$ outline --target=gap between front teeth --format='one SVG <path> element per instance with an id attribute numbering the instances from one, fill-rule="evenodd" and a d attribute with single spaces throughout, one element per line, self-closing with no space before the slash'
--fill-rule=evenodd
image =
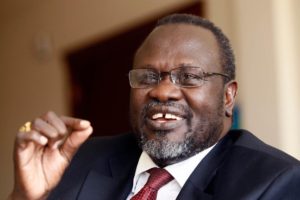
<path id="1" fill-rule="evenodd" d="M 152 117 L 152 119 L 154 119 L 163 118 L 163 117 L 167 119 L 170 119 L 181 120 L 182 118 L 178 116 L 168 113 L 167 112 L 164 116 L 163 113 L 156 113 L 158 114 L 154 114 Z"/>
<path id="2" fill-rule="evenodd" d="M 158 114 L 154 114 L 152 117 L 152 119 L 154 119 L 163 118 L 163 114 L 161 113 L 156 113 Z"/>

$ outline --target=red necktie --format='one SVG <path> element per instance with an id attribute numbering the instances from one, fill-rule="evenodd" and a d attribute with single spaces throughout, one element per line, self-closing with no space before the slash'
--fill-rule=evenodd
<path id="1" fill-rule="evenodd" d="M 153 168 L 147 171 L 150 173 L 150 177 L 149 177 L 147 182 L 141 190 L 135 195 L 130 199 L 133 200 L 156 200 L 157 192 L 161 187 L 171 181 L 173 178 L 165 169 L 159 168 Z"/>

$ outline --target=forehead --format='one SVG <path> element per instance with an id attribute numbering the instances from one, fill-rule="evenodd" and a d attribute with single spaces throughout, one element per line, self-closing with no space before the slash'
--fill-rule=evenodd
<path id="1" fill-rule="evenodd" d="M 134 60 L 134 68 L 138 68 L 148 66 L 152 66 L 161 70 L 169 70 L 172 68 L 182 65 L 190 65 L 202 67 L 207 70 L 217 69 L 219 66 L 219 48 L 214 35 L 208 30 L 199 26 L 184 24 L 170 24 L 166 25 L 163 25 L 156 28 L 152 31 L 138 50 Z"/>

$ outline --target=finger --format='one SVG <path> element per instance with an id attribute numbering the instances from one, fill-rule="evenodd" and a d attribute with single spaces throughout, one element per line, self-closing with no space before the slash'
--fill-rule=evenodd
<path id="1" fill-rule="evenodd" d="M 59 117 L 61 118 L 61 119 L 66 125 L 75 130 L 83 130 L 89 128 L 91 125 L 89 121 L 81 119 L 64 116 Z"/>
<path id="2" fill-rule="evenodd" d="M 64 138 L 63 138 L 59 140 L 54 141 L 50 141 L 48 144 L 50 148 L 55 149 L 56 149 L 60 148 L 63 143 L 65 142 L 66 138 L 65 136 Z"/>
<path id="3" fill-rule="evenodd" d="M 71 132 L 72 132 L 71 135 L 60 140 L 58 140 L 53 143 L 49 143 L 51 148 L 60 148 L 60 146 L 64 144 L 64 142 L 68 141 L 68 138 L 71 138 L 72 141 L 73 135 L 79 134 L 77 133 L 82 134 L 83 138 L 81 143 L 80 142 L 72 147 L 73 148 L 78 148 L 80 144 L 87 139 L 90 134 L 91 134 L 92 130 L 91 125 L 89 121 L 71 117 L 65 116 L 61 116 L 60 118 L 66 125 L 72 129 Z M 85 137 L 84 138 L 85 133 L 86 131 L 88 135 Z M 87 130 L 85 129 L 90 129 L 91 131 Z"/>
<path id="4" fill-rule="evenodd" d="M 39 145 L 46 145 L 48 141 L 47 137 L 44 136 L 38 132 L 34 130 L 30 130 L 32 131 L 24 132 L 18 132 L 16 138 L 16 142 L 17 146 L 22 147 L 20 148 L 25 148 L 29 142 L 33 142 Z"/>
<path id="5" fill-rule="evenodd" d="M 63 121 L 52 111 L 48 111 L 45 115 L 42 116 L 42 119 L 51 125 L 57 130 L 60 135 L 65 135 L 67 133 L 67 129 Z"/>
<path id="6" fill-rule="evenodd" d="M 93 130 L 93 129 L 90 125 L 89 127 L 83 130 L 79 131 L 75 131 L 68 137 L 67 137 L 65 142 L 62 146 L 61 151 L 64 156 L 70 161 L 74 154 L 82 143 L 87 140 L 90 135 L 92 134 Z"/>
<path id="7" fill-rule="evenodd" d="M 34 130 L 39 132 L 45 136 L 52 139 L 57 138 L 59 135 L 58 130 L 50 124 L 45 121 L 44 120 L 40 118 L 36 118 L 32 123 L 31 128 Z"/>

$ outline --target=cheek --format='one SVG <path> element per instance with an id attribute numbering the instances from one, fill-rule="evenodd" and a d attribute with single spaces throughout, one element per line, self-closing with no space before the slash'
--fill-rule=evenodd
<path id="1" fill-rule="evenodd" d="M 211 99 L 210 95 L 206 94 L 208 93 L 203 90 L 199 90 L 200 89 L 196 90 L 190 90 L 184 93 L 185 99 L 187 103 L 194 112 L 197 112 L 201 107 L 205 106 L 210 103 L 210 100 L 208 99 Z"/>
<path id="2" fill-rule="evenodd" d="M 185 92 L 185 98 L 188 104 L 196 116 L 197 115 L 201 114 L 202 115 L 208 112 L 213 112 L 217 109 L 218 109 L 220 105 L 220 101 L 222 101 L 223 92 L 219 89 L 221 88 L 213 88 L 208 87 L 204 88 L 195 88 L 194 90 L 190 90 Z"/>

